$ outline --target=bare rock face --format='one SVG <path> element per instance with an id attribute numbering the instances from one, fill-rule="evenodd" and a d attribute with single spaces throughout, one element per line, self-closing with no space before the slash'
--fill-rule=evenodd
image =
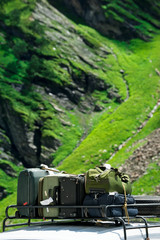
<path id="1" fill-rule="evenodd" d="M 37 136 L 37 129 L 36 125 L 32 132 L 30 129 L 23 119 L 23 118 L 19 113 L 15 111 L 10 102 L 5 100 L 5 101 L 1 100 L 0 111 L 0 127 L 4 129 L 12 143 L 12 147 L 10 144 L 6 145 L 4 140 L 0 145 L 1 146 L 3 151 L 2 150 L 1 157 L 2 159 L 13 160 L 13 156 L 8 155 L 7 153 L 7 149 L 12 148 L 12 152 L 16 155 L 20 162 L 22 162 L 25 167 L 35 167 L 40 165 L 40 163 L 44 163 L 49 164 L 53 161 L 49 158 L 49 154 L 54 151 L 60 146 L 60 142 L 57 140 L 52 138 L 52 140 L 49 138 L 43 139 L 42 143 L 41 141 L 41 134 L 40 132 Z M 42 149 L 46 149 L 45 151 L 43 150 L 43 155 L 42 153 Z M 1 139 L 2 137 L 2 132 L 1 134 Z M 42 147 L 43 144 L 43 148 Z"/>
<path id="2" fill-rule="evenodd" d="M 52 106 L 52 100 L 67 110 L 71 110 L 77 108 L 79 112 L 103 111 L 101 106 L 96 105 L 96 101 L 92 95 L 95 90 L 102 91 L 106 91 L 106 97 L 108 90 L 111 86 L 102 79 L 98 75 L 91 71 L 86 71 L 80 66 L 84 65 L 92 67 L 92 69 L 99 69 L 97 62 L 102 59 L 106 59 L 108 55 L 113 53 L 108 46 L 104 45 L 96 49 L 94 44 L 85 36 L 78 33 L 77 30 L 72 22 L 51 5 L 53 1 L 37 1 L 33 12 L 31 21 L 35 21 L 41 25 L 45 26 L 45 32 L 41 32 L 46 36 L 42 36 L 42 39 L 53 42 L 53 52 L 61 48 L 60 55 L 55 56 L 51 54 L 46 55 L 38 52 L 38 57 L 34 58 L 33 64 L 49 60 L 55 61 L 55 58 L 66 60 L 59 63 L 60 69 L 59 76 L 65 74 L 69 80 L 62 80 L 57 82 L 52 74 L 44 74 L 43 71 L 46 70 L 44 66 L 38 68 L 38 73 L 31 81 L 35 92 L 41 95 L 43 99 L 49 101 Z M 36 108 L 38 119 L 30 124 L 29 116 L 25 113 L 13 106 L 12 101 L 5 97 L 0 96 L 0 130 L 4 131 L 6 136 L 10 142 L 8 146 L 3 134 L 0 134 L 0 139 L 3 138 L 0 144 L 0 159 L 20 162 L 26 167 L 34 167 L 38 166 L 42 163 L 49 165 L 53 160 L 53 155 L 62 144 L 58 138 L 54 137 L 54 133 L 55 129 L 49 126 L 50 133 L 44 136 L 44 127 L 47 117 L 42 117 L 40 112 L 44 110 L 40 108 Z M 92 10 L 88 6 L 84 15 L 90 19 L 94 15 L 96 23 L 97 16 L 101 17 L 100 9 L 96 1 L 92 2 Z M 75 9 L 79 9 L 79 14 L 83 14 L 84 10 L 90 3 L 87 0 L 87 5 L 82 1 L 71 1 L 72 4 L 75 4 Z M 11 84 L 14 90 L 23 95 L 24 91 L 30 91 L 25 84 Z M 8 29 L 4 23 L 3 27 L 8 30 L 10 34 L 16 37 L 20 35 L 25 41 L 28 37 L 18 32 L 18 28 Z M 29 54 L 37 56 L 37 43 L 33 43 L 32 51 L 27 53 L 27 59 L 33 58 Z M 58 116 L 55 117 L 62 123 L 62 127 L 69 124 Z M 30 77 L 33 70 L 37 72 L 36 68 L 29 67 L 28 73 Z M 53 106 L 55 112 L 60 110 Z M 13 96 L 13 101 L 16 106 L 16 100 Z M 31 40 L 28 43 L 32 45 Z M 73 62 L 78 64 L 74 66 Z M 41 61 L 36 61 L 37 58 Z M 63 74 L 60 73 L 62 69 Z"/>
<path id="3" fill-rule="evenodd" d="M 106 19 L 103 11 L 101 7 L 100 1 L 96 0 L 90 0 L 92 1 L 86 0 L 88 1 L 82 0 L 74 0 L 68 1 L 70 0 L 64 0 L 65 4 L 73 8 L 79 16 L 83 17 L 87 22 L 91 21 L 91 25 L 92 24 L 96 26 L 97 24 L 99 28 L 100 26 L 101 25 L 97 23 L 100 23 L 105 24 Z"/>
<path id="4" fill-rule="evenodd" d="M 58 149 L 61 144 L 61 142 L 57 139 L 53 137 L 49 136 L 45 137 L 42 137 L 41 142 L 42 145 L 41 150 L 40 162 L 42 163 L 46 163 L 48 166 L 53 160 L 53 158 L 51 157 L 54 152 Z"/>
<path id="5" fill-rule="evenodd" d="M 119 35 L 121 34 L 119 29 L 114 25 L 112 24 L 111 26 L 111 22 L 107 23 L 106 20 L 105 14 L 102 8 L 101 7 L 101 1 L 95 0 L 90 0 L 92 1 L 86 0 L 88 1 L 80 0 L 62 0 L 67 7 L 84 19 L 89 26 L 93 27 L 98 30 L 102 33 L 106 35 L 109 35 L 111 32 L 113 36 L 114 35 L 116 34 Z"/>
<path id="6" fill-rule="evenodd" d="M 6 160 L 13 161 L 14 159 L 11 153 L 12 149 L 11 145 L 11 141 L 10 140 L 6 134 L 6 132 L 4 130 L 0 129 L 0 159 Z"/>
<path id="7" fill-rule="evenodd" d="M 10 140 L 6 135 L 4 131 L 0 130 L 0 141 L 1 145 L 0 143 L 1 148 L 3 148 L 3 150 L 7 152 L 10 151 L 11 151 L 11 144 Z"/>
<path id="8" fill-rule="evenodd" d="M 115 99 L 117 103 L 118 102 L 121 103 L 122 102 L 121 97 L 118 93 L 119 92 L 115 89 L 111 88 L 112 89 L 109 89 L 108 93 L 108 97 L 111 99 Z"/>
<path id="9" fill-rule="evenodd" d="M 57 0 L 65 4 L 65 6 L 82 18 L 83 18 L 88 25 L 96 29 L 103 34 L 109 37 L 118 39 L 122 40 L 126 40 L 134 38 L 140 38 L 144 40 L 147 40 L 151 37 L 142 31 L 137 29 L 137 25 L 138 27 L 144 19 L 147 21 L 149 20 L 143 16 L 136 13 L 144 10 L 153 16 L 158 19 L 158 13 L 159 9 L 156 3 L 146 0 L 142 2 L 135 0 L 134 4 L 133 4 L 132 8 L 128 8 L 128 3 L 124 1 L 119 1 L 116 8 L 112 5 L 112 1 L 96 0 Z M 136 16 L 134 19 L 119 9 L 121 8 L 125 9 L 129 12 Z M 154 27 L 159 28 L 160 26 L 153 21 L 148 22 L 154 26 Z M 54 6 L 55 1 L 52 3 Z M 111 13 L 114 12 L 114 14 Z"/>
<path id="10" fill-rule="evenodd" d="M 28 129 L 26 125 L 20 115 L 16 112 L 14 110 L 9 102 L 5 101 L 4 102 L 2 99 L 0 108 L 1 118 L 0 123 L 1 121 L 1 126 L 5 129 L 13 144 L 16 150 L 19 154 L 20 158 L 24 164 L 24 165 L 29 166 L 36 166 L 37 164 L 36 151 L 36 147 L 33 143 L 33 135 L 29 133 Z"/>
<path id="11" fill-rule="evenodd" d="M 7 196 L 8 194 L 5 188 L 1 186 L 0 187 L 0 200 L 1 200 Z"/>
<path id="12" fill-rule="evenodd" d="M 12 167 L 8 164 L 3 162 L 0 162 L 0 167 L 5 173 L 11 177 L 16 177 L 16 173 Z"/>

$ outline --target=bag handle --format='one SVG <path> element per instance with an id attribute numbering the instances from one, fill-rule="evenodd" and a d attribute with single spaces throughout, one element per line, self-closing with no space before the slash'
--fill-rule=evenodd
<path id="1" fill-rule="evenodd" d="M 122 182 L 127 183 L 128 183 L 129 179 L 128 176 L 123 173 L 119 172 L 120 171 L 116 168 L 110 168 L 115 171 L 116 175 L 118 175 L 121 179 Z"/>
<path id="2" fill-rule="evenodd" d="M 58 173 L 65 173 L 65 171 L 59 171 L 59 170 L 54 168 L 50 168 L 46 165 L 45 164 L 41 164 L 40 167 L 40 169 L 45 170 L 52 171 Z"/>
<path id="3" fill-rule="evenodd" d="M 54 188 L 50 189 L 49 189 L 48 193 L 49 199 L 51 197 L 53 199 L 53 203 L 54 205 L 58 205 L 59 203 L 59 186 L 55 186 Z"/>
<path id="4" fill-rule="evenodd" d="M 116 175 L 118 175 L 121 179 L 121 181 L 124 193 L 124 203 L 123 207 L 125 212 L 125 216 L 126 216 L 128 220 L 128 225 L 129 223 L 129 216 L 127 208 L 127 196 L 125 186 L 123 182 L 127 183 L 128 182 L 128 178 L 120 172 L 119 171 L 117 168 L 114 168 L 114 169 L 116 173 Z"/>

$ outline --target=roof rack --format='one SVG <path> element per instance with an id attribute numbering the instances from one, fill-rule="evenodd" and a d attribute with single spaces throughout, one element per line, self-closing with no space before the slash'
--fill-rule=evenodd
<path id="1" fill-rule="evenodd" d="M 8 228 L 12 227 L 21 226 L 29 226 L 35 224 L 42 224 L 45 222 L 32 222 L 32 220 L 45 220 L 50 219 L 52 223 L 56 222 L 55 220 L 59 219 L 60 221 L 66 220 L 70 221 L 71 219 L 75 221 L 77 221 L 76 220 L 85 222 L 86 221 L 94 221 L 94 222 L 98 220 L 105 221 L 114 222 L 116 226 L 121 225 L 122 225 L 124 234 L 124 240 L 127 240 L 127 230 L 134 229 L 139 229 L 144 228 L 146 237 L 144 239 L 149 240 L 149 233 L 148 229 L 151 228 L 160 227 L 160 223 L 148 223 L 150 222 L 145 219 L 154 218 L 160 218 L 160 214 L 158 215 L 159 214 L 152 216 L 142 216 L 138 215 L 134 217 L 129 217 L 130 222 L 128 225 L 127 217 L 108 217 L 107 214 L 107 209 L 112 208 L 116 208 L 123 207 L 123 205 L 111 205 L 89 206 L 68 206 L 60 205 L 52 206 L 54 205 L 40 206 L 33 206 L 29 205 L 23 206 L 15 205 L 11 205 L 6 208 L 5 213 L 5 218 L 3 221 L 3 232 Z M 44 219 L 43 217 L 37 217 L 39 216 L 32 218 L 31 216 L 27 217 L 20 216 L 18 211 L 15 211 L 15 215 L 10 217 L 9 213 L 9 209 L 12 209 L 10 208 L 20 209 L 20 208 L 24 209 L 28 208 L 28 209 L 49 208 L 73 208 L 80 209 L 81 211 L 81 218 L 77 218 L 69 217 L 71 218 L 58 217 L 60 218 L 54 217 L 56 218 L 48 217 Z M 90 208 L 97 208 L 101 210 L 102 214 L 103 217 L 99 218 L 101 217 L 96 218 L 86 217 L 85 211 Z M 128 204 L 128 207 L 140 207 L 145 208 L 147 207 L 151 209 L 155 207 L 160 207 L 160 203 L 149 203 L 145 204 Z M 17 219 L 23 219 L 27 221 L 23 223 L 10 224 L 6 224 L 6 223 L 9 218 L 10 220 Z M 143 223 L 142 225 L 134 226 L 134 222 Z"/>

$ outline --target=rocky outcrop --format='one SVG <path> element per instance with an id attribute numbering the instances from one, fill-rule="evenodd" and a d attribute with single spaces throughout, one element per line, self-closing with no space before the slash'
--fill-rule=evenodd
<path id="1" fill-rule="evenodd" d="M 27 70 L 27 76 L 23 83 L 12 83 L 10 84 L 18 96 L 19 100 L 13 99 L 13 101 L 6 96 L 1 97 L 0 114 L 0 129 L 5 132 L 5 136 L 10 142 L 8 146 L 4 138 L 0 143 L 0 157 L 5 160 L 22 162 L 25 167 L 34 167 L 39 166 L 41 162 L 49 165 L 53 160 L 53 155 L 62 144 L 60 139 L 60 135 L 55 134 L 54 124 L 52 126 L 46 122 L 50 119 L 54 121 L 54 117 L 62 126 L 74 127 L 72 123 L 66 124 L 68 121 L 62 118 L 59 114 L 54 113 L 59 112 L 59 108 L 52 104 L 56 102 L 57 106 L 61 106 L 67 110 L 72 110 L 76 108 L 79 112 L 83 113 L 95 111 L 99 112 L 103 110 L 102 106 L 97 104 L 92 94 L 95 90 L 100 91 L 106 91 L 106 98 L 108 90 L 111 86 L 105 80 L 100 78 L 97 74 L 91 71 L 100 68 L 96 62 L 102 61 L 111 53 L 109 48 L 105 45 L 99 44 L 95 48 L 93 39 L 87 35 L 78 33 L 74 24 L 66 17 L 53 7 L 46 1 L 37 1 L 34 10 L 29 20 L 33 31 L 42 31 L 41 36 L 44 47 L 46 42 L 52 46 L 51 51 L 46 53 L 39 49 L 39 40 L 33 35 L 26 34 L 19 28 L 15 26 L 9 27 L 4 24 L 0 23 L 8 38 L 8 43 L 10 40 L 9 35 L 13 36 L 17 39 L 21 39 L 15 44 L 12 44 L 14 49 L 15 56 L 19 61 L 23 60 L 28 61 L 29 66 Z M 49 116 L 44 112 L 48 110 L 42 102 L 40 107 L 32 108 L 28 100 L 29 109 L 23 111 L 21 108 L 26 108 L 26 103 L 22 100 L 26 92 L 30 92 L 31 88 L 36 93 L 40 94 L 43 100 L 48 102 L 53 107 Z M 17 53 L 19 48 L 16 44 L 18 44 L 28 49 L 25 54 Z M 30 117 L 28 111 L 32 113 L 37 110 L 37 118 L 30 123 Z M 11 75 L 16 73 L 12 70 L 8 70 L 8 66 L 2 68 Z M 16 101 L 20 102 L 21 107 L 17 110 L 16 105 Z M 45 26 L 43 31 L 41 26 Z M 0 139 L 4 137 L 0 134 Z"/>
<path id="2" fill-rule="evenodd" d="M 145 139 L 142 141 L 147 143 L 144 144 L 144 145 L 136 149 L 132 155 L 126 161 L 119 169 L 123 172 L 127 172 L 128 173 L 130 177 L 132 182 L 136 180 L 145 174 L 150 163 L 156 163 L 159 168 L 160 166 L 160 161 L 159 163 L 160 155 L 160 129 L 157 129 Z M 159 188 L 157 188 L 157 193 L 159 192 Z"/>
<path id="3" fill-rule="evenodd" d="M 1 200 L 7 196 L 8 194 L 5 188 L 1 186 L 0 187 L 0 200 Z"/>
<path id="4" fill-rule="evenodd" d="M 8 176 L 12 177 L 16 177 L 16 173 L 12 167 L 8 164 L 4 162 L 0 162 L 0 167 Z"/>
<path id="5" fill-rule="evenodd" d="M 57 139 L 51 136 L 46 136 L 48 137 L 42 137 L 41 140 L 41 148 L 40 159 L 41 163 L 45 163 L 50 164 L 53 160 L 52 154 L 56 152 L 61 145 L 61 142 Z"/>
<path id="6" fill-rule="evenodd" d="M 122 103 L 122 101 L 121 97 L 118 93 L 118 90 L 113 88 L 110 88 L 108 91 L 108 98 L 113 99 L 115 99 L 116 102 L 121 103 Z"/>
<path id="7" fill-rule="evenodd" d="M 68 74 L 71 80 L 70 83 L 65 83 L 65 86 L 52 82 L 44 80 L 44 78 L 38 78 L 34 79 L 34 83 L 37 85 L 47 86 L 47 92 L 54 95 L 54 96 L 60 104 L 65 106 L 68 109 L 73 109 L 79 105 L 79 110 L 84 112 L 85 110 L 84 106 L 89 106 L 85 108 L 87 112 L 88 107 L 92 112 L 95 108 L 94 100 L 91 96 L 91 93 L 96 90 L 103 91 L 107 91 L 111 86 L 98 76 L 90 71 L 85 71 L 85 66 L 89 66 L 93 69 L 98 69 L 97 62 L 102 60 L 99 57 L 106 59 L 111 52 L 107 46 L 102 46 L 96 49 L 93 43 L 86 38 L 83 34 L 78 33 L 75 27 L 64 15 L 57 11 L 57 9 L 48 4 L 47 4 L 42 1 L 37 3 L 35 10 L 33 13 L 33 18 L 38 21 L 44 25 L 48 28 L 45 32 L 46 36 L 49 40 L 54 42 L 54 50 L 61 48 L 61 58 L 66 59 L 66 51 L 68 63 L 65 64 L 61 63 L 60 65 L 63 70 Z M 76 66 L 75 66 L 73 62 L 76 62 Z M 52 4 L 53 2 L 48 1 Z"/>
<path id="8" fill-rule="evenodd" d="M 141 3 L 136 0 L 134 4 L 131 1 L 128 5 L 127 1 L 118 1 L 118 3 L 112 4 L 112 1 L 96 0 L 86 0 L 88 1 L 80 0 L 61 0 L 59 1 L 63 4 L 73 12 L 78 15 L 85 20 L 85 21 L 89 26 L 93 27 L 103 34 L 109 37 L 118 39 L 123 40 L 127 40 L 133 38 L 140 38 L 147 41 L 150 37 L 149 32 L 140 30 L 139 27 L 144 20 L 155 27 L 160 29 L 160 25 L 155 21 L 146 17 L 146 15 L 143 15 L 142 12 L 144 10 L 153 16 L 158 19 L 159 17 L 159 8 L 155 1 L 150 2 L 146 0 Z M 56 5 L 59 0 L 56 1 L 50 3 Z M 131 15 L 135 15 L 134 19 Z M 143 27 L 146 31 L 145 26 L 144 24 Z"/>
<path id="9" fill-rule="evenodd" d="M 11 140 L 14 151 L 19 153 L 19 159 L 23 162 L 25 166 L 36 166 L 37 164 L 36 149 L 36 147 L 33 142 L 33 137 L 34 133 L 29 131 L 21 116 L 15 111 L 14 110 L 10 102 L 5 100 L 1 99 L 0 114 L 0 126 L 6 131 L 8 135 Z"/>
<path id="10" fill-rule="evenodd" d="M 14 159 L 11 153 L 12 148 L 11 146 L 11 142 L 9 138 L 6 134 L 4 130 L 0 129 L 0 159 L 6 160 L 13 161 Z"/>
<path id="11" fill-rule="evenodd" d="M 23 116 L 19 113 L 15 111 L 10 101 L 6 101 L 1 98 L 0 113 L 0 127 L 6 132 L 7 136 L 5 137 L 1 134 L 1 143 L 0 145 L 2 150 L 3 150 L 1 154 L 1 158 L 13 161 L 14 160 L 13 156 L 15 156 L 19 161 L 23 163 L 25 167 L 34 167 L 38 166 L 42 163 L 50 164 L 52 160 L 48 157 L 50 153 L 55 151 L 60 144 L 58 140 L 53 137 L 50 137 L 46 139 L 41 139 L 41 129 L 34 125 L 32 132 L 28 124 L 23 120 Z M 6 151 L 12 152 L 12 155 L 8 155 Z M 43 145 L 43 153 L 41 156 L 42 149 Z M 5 140 L 8 139 L 9 143 Z"/>

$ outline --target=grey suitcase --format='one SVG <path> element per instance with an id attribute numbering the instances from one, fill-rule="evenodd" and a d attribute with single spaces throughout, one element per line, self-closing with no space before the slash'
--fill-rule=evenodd
<path id="1" fill-rule="evenodd" d="M 33 205 L 38 205 L 38 186 L 39 180 L 40 178 L 48 175 L 49 173 L 48 171 L 39 169 L 40 168 L 29 168 L 20 172 L 18 179 L 17 198 L 17 205 L 20 206 L 30 205 L 35 206 Z M 18 208 L 18 213 L 20 217 L 29 217 L 33 218 L 37 216 L 37 209 L 21 208 L 16 207 Z"/>

